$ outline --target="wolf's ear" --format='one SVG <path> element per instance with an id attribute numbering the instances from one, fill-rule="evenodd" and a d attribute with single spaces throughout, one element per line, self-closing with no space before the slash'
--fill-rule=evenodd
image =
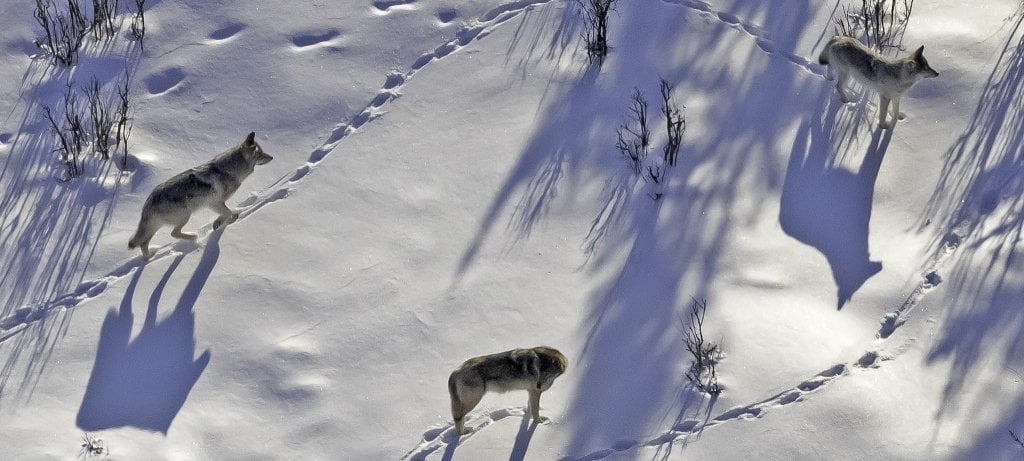
<path id="1" fill-rule="evenodd" d="M 924 47 L 923 45 L 919 47 L 913 54 L 916 57 L 921 56 L 923 55 L 923 51 Z"/>
<path id="2" fill-rule="evenodd" d="M 244 145 L 249 146 L 251 146 L 255 144 L 254 137 L 255 137 L 255 133 L 254 132 L 250 132 L 246 138 L 244 142 Z"/>

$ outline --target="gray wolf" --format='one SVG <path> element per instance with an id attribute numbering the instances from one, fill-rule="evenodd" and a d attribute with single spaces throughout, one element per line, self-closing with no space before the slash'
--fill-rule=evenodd
<path id="1" fill-rule="evenodd" d="M 479 402 L 487 391 L 506 392 L 516 390 L 527 390 L 529 395 L 529 410 L 534 423 L 546 421 L 539 414 L 540 394 L 550 388 L 555 379 L 564 373 L 568 364 L 566 357 L 556 349 L 544 346 L 539 346 L 528 349 L 515 349 L 494 354 L 471 358 L 450 374 L 448 385 L 451 401 L 451 408 L 457 434 L 464 434 L 464 418 Z"/>
<path id="2" fill-rule="evenodd" d="M 892 126 L 885 121 L 892 101 L 893 126 L 897 119 L 902 119 L 904 115 L 899 112 L 900 95 L 914 84 L 919 77 L 933 78 L 938 76 L 938 72 L 931 68 L 923 55 L 923 45 L 907 57 L 899 58 L 888 58 L 877 53 L 854 38 L 836 36 L 828 42 L 819 57 L 819 64 L 830 66 L 837 78 L 836 87 L 844 104 L 851 101 L 845 91 L 845 87 L 850 77 L 852 77 L 879 95 L 879 127 L 884 129 Z"/>
<path id="3" fill-rule="evenodd" d="M 254 139 L 255 133 L 250 132 L 242 143 L 228 150 L 205 163 L 183 172 L 155 187 L 145 202 L 137 230 L 127 245 L 131 250 L 140 246 L 145 259 L 152 256 L 148 246 L 151 239 L 160 228 L 166 225 L 174 226 L 170 235 L 180 239 L 193 240 L 198 236 L 193 233 L 184 233 L 182 229 L 195 211 L 207 207 L 220 215 L 212 225 L 215 229 L 226 223 L 235 222 L 239 213 L 227 207 L 226 202 L 239 188 L 242 181 L 252 173 L 256 165 L 263 165 L 273 160 Z"/>

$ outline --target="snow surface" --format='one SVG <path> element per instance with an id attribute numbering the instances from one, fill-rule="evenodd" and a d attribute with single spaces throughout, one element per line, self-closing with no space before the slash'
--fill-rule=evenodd
<path id="1" fill-rule="evenodd" d="M 1024 433 L 1024 271 L 1019 258 L 1024 217 L 1023 10 L 1018 0 L 917 2 L 905 38 L 908 48 L 920 45 L 940 77 L 920 82 L 906 94 L 901 109 L 908 115 L 890 131 L 876 130 L 874 94 L 843 106 L 816 57 L 831 34 L 838 3 L 794 0 L 620 0 L 611 20 L 612 52 L 601 67 L 589 65 L 580 44 L 581 21 L 570 1 L 389 0 L 325 2 L 147 1 L 145 49 L 122 33 L 110 42 L 87 41 L 79 64 L 56 68 L 32 42 L 41 32 L 25 2 L 0 3 L 0 108 L 0 458 L 69 459 L 80 455 L 83 433 L 102 438 L 110 459 L 462 459 L 466 460 L 743 459 L 1019 459 L 1024 450 L 1009 433 Z M 153 240 L 158 254 L 148 262 L 125 247 L 147 194 L 157 183 L 240 142 L 249 130 L 276 160 L 258 168 L 229 203 L 243 210 L 238 222 L 211 232 L 209 211 L 195 216 L 190 226 L 205 233 L 198 243 L 175 242 L 166 228 Z M 61 181 L 42 107 L 57 104 L 66 81 L 117 83 L 130 74 L 135 114 L 128 163 L 91 161 L 83 178 Z M 570 368 L 541 399 L 547 424 L 530 425 L 524 393 L 488 395 L 469 418 L 470 433 L 455 444 L 445 384 L 451 370 L 471 356 L 542 344 L 558 347 L 570 358 Z M 613 146 L 634 88 L 643 90 L 656 113 L 659 78 L 672 84 L 688 120 L 679 163 L 658 190 L 633 177 Z M 725 352 L 717 370 L 725 390 L 717 399 L 697 392 L 683 376 L 691 362 L 681 341 L 692 298 L 709 300 L 706 332 Z"/>

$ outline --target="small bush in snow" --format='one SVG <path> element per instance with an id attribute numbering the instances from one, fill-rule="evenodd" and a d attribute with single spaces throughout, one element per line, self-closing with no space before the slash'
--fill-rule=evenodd
<path id="1" fill-rule="evenodd" d="M 81 172 L 81 156 L 86 143 L 86 135 L 82 120 L 82 116 L 77 104 L 77 99 L 72 92 L 70 82 L 63 97 L 63 117 L 55 116 L 49 106 L 44 106 L 44 112 L 58 141 L 57 151 L 61 162 L 66 170 L 66 177 L 70 179 L 79 176 Z"/>
<path id="2" fill-rule="evenodd" d="M 834 19 L 836 35 L 847 36 L 860 39 L 867 45 L 883 53 L 895 51 L 901 49 L 904 34 L 912 12 L 913 0 L 861 0 L 860 6 L 852 8 L 843 5 L 841 15 Z"/>
<path id="3" fill-rule="evenodd" d="M 684 343 L 693 360 L 690 368 L 686 374 L 687 379 L 699 390 L 716 396 L 721 393 L 722 389 L 717 380 L 716 366 L 720 355 L 719 345 L 711 343 L 705 339 L 703 329 L 707 307 L 707 301 L 694 299 L 691 307 L 688 324 L 684 324 L 685 328 Z"/>
<path id="4" fill-rule="evenodd" d="M 86 88 L 86 97 L 88 101 L 90 126 L 92 130 L 93 141 L 92 148 L 93 153 L 102 155 L 105 159 L 109 159 L 110 153 L 110 147 L 111 133 L 115 125 L 115 116 L 114 112 L 115 108 L 110 106 L 105 100 L 105 96 L 101 91 L 101 86 L 99 80 L 94 77 L 90 84 Z M 113 145 L 116 149 L 117 144 Z"/>
<path id="5" fill-rule="evenodd" d="M 108 455 L 109 451 L 106 447 L 102 439 L 93 436 L 87 433 L 85 433 L 83 437 L 79 454 L 80 457 L 84 456 L 86 457 Z"/>
<path id="6" fill-rule="evenodd" d="M 607 42 L 608 14 L 614 9 L 614 5 L 617 0 L 576 0 L 584 20 L 584 30 L 582 34 L 589 62 L 597 61 L 599 65 L 608 53 L 609 47 Z"/>
<path id="7" fill-rule="evenodd" d="M 675 166 L 678 160 L 678 155 L 686 125 L 681 106 L 676 103 L 672 95 L 673 87 L 662 78 L 660 87 L 662 102 L 661 113 L 664 118 L 666 133 L 666 143 L 663 149 L 663 161 L 659 163 L 647 164 L 646 159 L 652 147 L 652 134 L 649 127 L 648 102 L 639 88 L 635 88 L 631 98 L 627 122 L 619 127 L 616 132 L 617 136 L 616 147 L 622 157 L 626 160 L 634 174 L 641 177 L 647 182 L 660 186 L 665 182 L 670 167 Z M 654 192 L 649 195 L 656 200 L 661 198 L 662 192 Z"/>
<path id="8" fill-rule="evenodd" d="M 144 8 L 146 0 L 135 0 L 136 10 L 132 18 L 132 21 L 130 25 L 130 29 L 133 37 L 138 41 L 141 47 L 143 44 L 143 40 L 145 33 L 145 25 Z"/>
<path id="9" fill-rule="evenodd" d="M 43 29 L 44 37 L 36 43 L 50 54 L 54 62 L 69 66 L 74 64 L 83 40 L 89 29 L 88 24 L 76 0 L 68 0 L 66 11 L 62 11 L 50 0 L 36 0 L 36 6 L 34 12 L 34 17 Z"/>
<path id="10" fill-rule="evenodd" d="M 131 129 L 131 120 L 128 113 L 130 108 L 129 89 L 129 76 L 126 72 L 125 83 L 117 88 L 117 101 L 112 94 L 103 93 L 99 80 L 94 78 L 89 85 L 85 87 L 85 101 L 87 105 L 87 113 L 83 114 L 80 108 L 80 96 L 72 91 L 72 82 L 68 83 L 62 99 L 63 114 L 57 115 L 50 106 L 43 106 L 44 113 L 57 140 L 56 150 L 61 163 L 65 168 L 65 176 L 68 180 L 82 174 L 82 155 L 90 144 L 92 152 L 101 155 L 106 160 L 120 147 L 123 151 L 127 165 L 127 144 Z"/>
<path id="11" fill-rule="evenodd" d="M 116 12 L 118 4 L 118 0 L 92 0 L 93 8 L 93 19 L 91 29 L 94 34 L 97 38 L 110 37 L 114 35 L 115 29 L 114 21 L 116 17 Z"/>
<path id="12" fill-rule="evenodd" d="M 128 163 L 128 141 L 133 125 L 129 116 L 130 104 L 129 94 L 130 82 L 130 75 L 126 69 L 124 84 L 118 88 L 117 92 L 119 104 L 116 109 L 116 115 L 115 144 L 114 148 L 116 149 L 120 146 L 124 156 L 124 166 L 127 167 Z"/>
<path id="13" fill-rule="evenodd" d="M 648 104 L 639 88 L 635 88 L 631 100 L 629 121 L 617 128 L 617 140 L 616 147 L 629 164 L 633 172 L 638 175 L 643 172 L 643 162 L 649 152 L 650 144 L 650 132 L 647 121 Z"/>
<path id="14" fill-rule="evenodd" d="M 660 90 L 662 98 L 662 107 L 661 111 L 665 119 L 666 127 L 667 141 L 663 151 L 665 164 L 669 166 L 676 166 L 678 155 L 686 125 L 685 118 L 680 107 L 674 100 L 672 96 L 673 87 L 666 81 L 663 78 L 660 83 Z"/>

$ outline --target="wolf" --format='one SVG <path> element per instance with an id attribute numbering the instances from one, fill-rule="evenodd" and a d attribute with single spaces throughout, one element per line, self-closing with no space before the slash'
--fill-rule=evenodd
<path id="1" fill-rule="evenodd" d="M 198 236 L 193 233 L 184 233 L 182 229 L 195 211 L 207 206 L 220 215 L 212 225 L 215 229 L 226 223 L 235 222 L 239 213 L 227 207 L 226 202 L 239 188 L 242 181 L 252 173 L 256 165 L 263 165 L 274 159 L 266 153 L 255 140 L 255 132 L 250 132 L 243 142 L 205 163 L 180 173 L 155 187 L 145 202 L 137 230 L 128 243 L 129 249 L 141 248 L 144 258 L 149 259 L 152 255 L 148 246 L 151 239 L 160 228 L 166 225 L 174 226 L 170 235 L 180 239 L 193 240 Z"/>
<path id="2" fill-rule="evenodd" d="M 487 391 L 498 392 L 506 392 L 516 390 L 527 390 L 529 395 L 529 410 L 534 423 L 546 421 L 539 414 L 540 394 L 550 388 L 556 378 L 564 373 L 568 365 L 568 361 L 564 355 L 556 349 L 544 345 L 527 349 L 516 349 L 469 359 L 450 374 L 448 385 L 451 401 L 451 409 L 457 435 L 465 434 L 464 418 L 480 401 Z"/>
<path id="3" fill-rule="evenodd" d="M 850 102 L 850 98 L 846 93 L 844 87 L 851 76 L 879 95 L 879 128 L 885 129 L 895 124 L 897 119 L 902 119 L 904 115 L 899 112 L 900 95 L 914 84 L 919 77 L 932 78 L 939 76 L 938 72 L 931 68 L 923 54 L 923 46 L 919 47 L 915 52 L 902 58 L 888 58 L 877 53 L 854 38 L 836 36 L 829 41 L 819 56 L 819 63 L 830 67 L 837 78 L 836 87 L 841 99 L 845 103 Z M 886 117 L 892 101 L 892 125 L 886 122 Z"/>

